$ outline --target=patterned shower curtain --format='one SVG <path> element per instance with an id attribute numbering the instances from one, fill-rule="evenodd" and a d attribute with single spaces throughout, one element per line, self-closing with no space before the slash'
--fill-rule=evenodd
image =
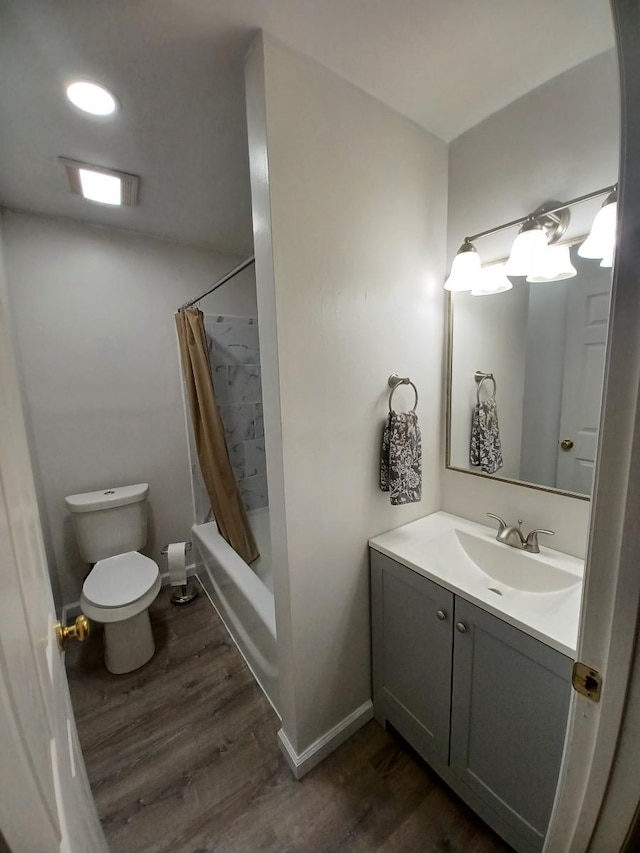
<path id="1" fill-rule="evenodd" d="M 247 563 L 251 563 L 259 554 L 230 464 L 223 427 L 215 400 L 208 356 L 203 314 L 198 308 L 179 309 L 175 316 L 179 342 L 183 374 L 189 400 L 194 435 L 201 471 L 218 527 L 222 536 Z"/>

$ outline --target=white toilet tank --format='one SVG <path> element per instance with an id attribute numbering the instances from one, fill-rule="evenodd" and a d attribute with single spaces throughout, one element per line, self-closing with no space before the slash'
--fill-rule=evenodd
<path id="1" fill-rule="evenodd" d="M 81 556 L 86 563 L 95 563 L 105 558 L 132 551 L 138 551 L 144 546 L 147 536 L 147 498 L 149 491 L 148 483 L 139 484 L 74 495 L 65 498 L 66 505 L 70 511 Z"/>

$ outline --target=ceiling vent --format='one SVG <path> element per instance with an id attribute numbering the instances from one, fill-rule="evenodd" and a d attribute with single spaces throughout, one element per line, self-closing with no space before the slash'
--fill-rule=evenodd
<path id="1" fill-rule="evenodd" d="M 71 191 L 92 202 L 115 206 L 133 206 L 137 204 L 139 184 L 140 180 L 138 176 L 82 162 L 60 157 L 59 159 L 65 168 Z"/>

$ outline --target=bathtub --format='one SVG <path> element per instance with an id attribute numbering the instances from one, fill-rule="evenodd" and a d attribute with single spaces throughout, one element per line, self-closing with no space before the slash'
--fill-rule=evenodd
<path id="1" fill-rule="evenodd" d="M 269 522 L 268 507 L 250 512 L 248 517 L 262 556 L 251 565 L 247 565 L 220 535 L 215 522 L 193 525 L 192 536 L 197 574 L 203 586 L 262 689 L 277 712 L 278 708 L 278 673 L 275 610 L 270 559 Z"/>

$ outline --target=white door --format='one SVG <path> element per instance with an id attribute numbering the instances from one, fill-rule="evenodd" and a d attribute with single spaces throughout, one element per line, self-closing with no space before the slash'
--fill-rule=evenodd
<path id="1" fill-rule="evenodd" d="M 0 829 L 12 852 L 23 853 L 104 853 L 108 850 L 91 795 L 78 742 L 63 661 L 56 642 L 54 630 L 55 616 L 23 419 L 19 388 L 8 336 L 7 310 L 0 300 L 0 561 L 2 568 L 0 595 Z"/>
<path id="2" fill-rule="evenodd" d="M 601 269 L 598 261 L 580 259 L 573 250 L 572 258 L 578 270 L 578 279 L 572 280 L 568 289 L 566 340 L 561 417 L 557 461 L 556 486 L 561 489 L 590 495 L 592 491 L 602 394 L 611 288 L 611 269 Z"/>

